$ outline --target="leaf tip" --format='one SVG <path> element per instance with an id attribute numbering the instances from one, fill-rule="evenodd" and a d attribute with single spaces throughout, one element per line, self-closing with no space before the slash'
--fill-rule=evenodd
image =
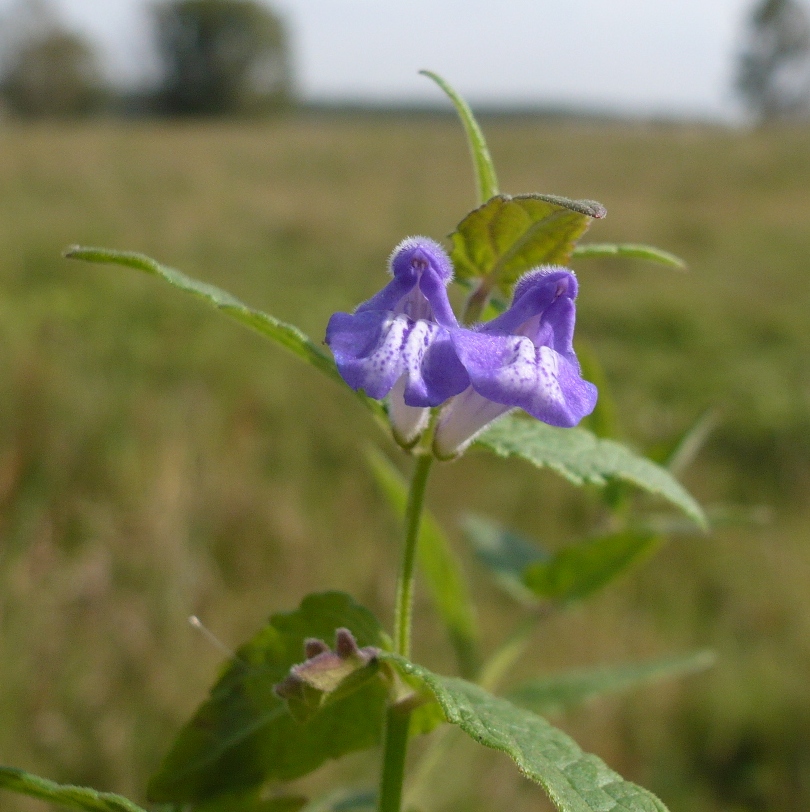
<path id="1" fill-rule="evenodd" d="M 602 204 L 596 201 L 592 201 L 583 201 L 588 210 L 587 215 L 595 219 L 602 219 L 606 217 L 607 213 L 606 207 Z"/>

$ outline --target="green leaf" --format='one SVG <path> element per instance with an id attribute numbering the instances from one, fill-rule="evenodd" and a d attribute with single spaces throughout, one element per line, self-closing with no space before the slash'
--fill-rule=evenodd
<path id="1" fill-rule="evenodd" d="M 503 296 L 509 296 L 512 287 L 523 272 L 542 264 L 567 264 L 576 243 L 589 226 L 591 219 L 604 217 L 605 211 L 601 204 L 585 200 L 577 201 L 550 195 L 524 195 L 512 197 L 499 194 L 465 216 L 451 237 L 453 245 L 451 256 L 458 279 L 483 278 L 487 291 L 499 290 Z"/>
<path id="2" fill-rule="evenodd" d="M 719 416 L 715 410 L 709 409 L 701 415 L 699 419 L 680 437 L 674 447 L 666 455 L 665 465 L 675 476 L 683 473 L 695 459 L 704 446 L 710 435 L 717 427 L 719 423 Z"/>
<path id="3" fill-rule="evenodd" d="M 297 722 L 290 714 L 285 703 L 274 691 L 274 686 L 285 679 L 291 667 L 305 659 L 304 642 L 308 637 L 331 641 L 337 628 L 349 628 L 360 646 L 385 646 L 389 643 L 375 617 L 343 593 L 331 592 L 307 596 L 296 611 L 273 615 L 266 627 L 237 652 L 212 690 L 211 695 L 181 731 L 157 774 L 151 780 L 148 794 L 152 800 L 178 803 L 203 801 L 222 794 L 246 792 L 270 780 L 288 780 L 307 774 L 329 759 L 377 745 L 382 727 L 387 693 L 382 680 L 369 681 L 353 693 L 328 705 L 304 724 Z"/>
<path id="4" fill-rule="evenodd" d="M 468 516 L 464 523 L 465 532 L 472 542 L 478 557 L 512 596 L 523 602 L 529 602 L 541 598 L 563 603 L 585 598 L 606 584 L 657 547 L 658 540 L 653 534 L 628 531 L 590 539 L 552 554 L 545 552 L 529 541 L 500 524 L 475 516 Z"/>
<path id="5" fill-rule="evenodd" d="M 498 184 L 494 167 L 484 136 L 470 108 L 466 102 L 442 77 L 428 70 L 421 70 L 421 74 L 431 79 L 443 90 L 453 103 L 464 128 L 467 137 L 470 153 L 473 161 L 479 205 L 498 193 Z"/>
<path id="6" fill-rule="evenodd" d="M 615 257 L 623 257 L 646 260 L 682 270 L 686 268 L 686 263 L 677 256 L 665 251 L 650 246 L 638 244 L 593 244 L 577 245 L 572 252 L 572 258 Z"/>
<path id="7" fill-rule="evenodd" d="M 194 812 L 298 812 L 307 805 L 308 799 L 302 796 L 281 796 L 269 798 L 262 798 L 258 790 L 245 794 L 226 794 L 194 806 Z"/>
<path id="8" fill-rule="evenodd" d="M 534 595 L 523 582 L 523 571 L 531 564 L 547 560 L 548 554 L 526 539 L 501 525 L 476 515 L 467 515 L 461 523 L 465 534 L 471 542 L 476 555 L 481 562 L 494 576 L 499 585 L 516 600 L 525 603 L 531 603 L 535 601 Z"/>
<path id="9" fill-rule="evenodd" d="M 556 713 L 579 705 L 593 698 L 630 689 L 644 684 L 700 672 L 712 666 L 717 658 L 712 651 L 703 651 L 643 663 L 578 670 L 533 679 L 523 683 L 509 692 L 506 697 L 513 703 L 539 714 Z"/>
<path id="10" fill-rule="evenodd" d="M 261 311 L 250 307 L 229 293 L 209 284 L 195 280 L 176 270 L 162 265 L 149 257 L 138 253 L 91 247 L 71 246 L 63 253 L 66 258 L 82 260 L 95 263 L 120 265 L 142 271 L 160 278 L 177 288 L 203 300 L 232 318 L 278 344 L 343 386 L 345 385 L 332 358 L 298 328 Z M 384 417 L 383 406 L 358 391 L 358 397 L 378 417 Z"/>
<path id="11" fill-rule="evenodd" d="M 15 768 L 0 767 L 0 787 L 15 792 L 33 797 L 74 810 L 82 810 L 86 812 L 145 812 L 142 808 L 125 798 L 112 793 L 100 792 L 90 788 L 61 784 L 52 781 Z"/>
<path id="12" fill-rule="evenodd" d="M 542 786 L 560 812 L 667 812 L 664 804 L 650 792 L 623 779 L 596 756 L 584 753 L 571 738 L 534 713 L 488 693 L 478 686 L 460 679 L 439 676 L 396 655 L 385 653 L 384 658 L 394 662 L 402 672 L 419 677 L 433 693 L 443 710 L 448 722 L 456 725 L 482 745 L 504 753 L 513 760 L 522 774 Z"/>
<path id="13" fill-rule="evenodd" d="M 377 789 L 365 789 L 363 790 L 338 790 L 330 793 L 309 803 L 302 812 L 359 812 L 359 810 L 374 810 L 377 805 Z"/>
<path id="14" fill-rule="evenodd" d="M 700 506 L 669 472 L 643 456 L 639 456 L 623 445 L 608 439 L 600 439 L 582 428 L 558 428 L 511 413 L 495 423 L 474 444 L 503 457 L 520 457 L 541 468 L 550 468 L 576 485 L 591 484 L 603 487 L 616 478 L 631 483 L 648 492 L 660 496 L 679 508 L 702 528 L 707 526 L 706 518 Z"/>
<path id="15" fill-rule="evenodd" d="M 574 546 L 568 547 L 556 553 L 549 560 L 532 563 L 523 571 L 523 582 L 534 595 L 560 603 L 565 603 L 586 598 L 652 552 L 658 545 L 660 539 L 651 533 L 625 531 L 588 540 Z"/>
<path id="16" fill-rule="evenodd" d="M 618 439 L 620 432 L 617 406 L 611 391 L 611 387 L 604 369 L 598 357 L 590 343 L 579 339 L 576 344 L 575 348 L 581 368 L 582 377 L 596 386 L 599 394 L 594 411 L 581 420 L 580 427 L 589 430 L 598 437 L 605 438 Z"/>
<path id="17" fill-rule="evenodd" d="M 478 667 L 477 630 L 475 612 L 468 585 L 460 564 L 438 522 L 430 512 L 425 510 L 422 517 L 418 550 L 419 564 L 435 607 L 447 630 L 455 650 L 461 672 L 465 675 L 473 675 Z M 374 448 L 368 448 L 366 458 L 377 484 L 399 517 L 404 517 L 408 492 L 407 483 L 397 468 L 382 454 Z"/>

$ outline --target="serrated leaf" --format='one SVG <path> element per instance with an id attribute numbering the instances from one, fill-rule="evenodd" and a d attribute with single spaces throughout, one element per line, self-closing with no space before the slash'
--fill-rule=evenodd
<path id="1" fill-rule="evenodd" d="M 467 515 L 461 523 L 465 534 L 471 542 L 478 559 L 494 576 L 499 585 L 514 598 L 524 603 L 534 602 L 534 595 L 523 582 L 523 574 L 528 565 L 547 560 L 548 554 L 520 535 L 497 523 L 476 515 Z"/>
<path id="2" fill-rule="evenodd" d="M 112 793 L 100 792 L 90 788 L 61 784 L 52 781 L 15 768 L 0 767 L 0 787 L 11 791 L 40 799 L 69 809 L 87 812 L 146 812 L 142 808 L 125 798 Z"/>
<path id="3" fill-rule="evenodd" d="M 498 183 L 493 163 L 483 134 L 468 104 L 442 77 L 428 70 L 421 70 L 419 73 L 433 80 L 445 93 L 454 105 L 464 128 L 467 138 L 474 169 L 479 204 L 484 202 L 498 193 Z"/>
<path id="4" fill-rule="evenodd" d="M 476 671 L 478 663 L 477 626 L 474 607 L 466 578 L 445 534 L 440 525 L 429 510 L 424 510 L 421 521 L 418 552 L 418 561 L 433 602 L 447 630 L 458 660 L 461 672 L 465 675 L 472 675 Z M 376 449 L 368 448 L 366 457 L 371 471 L 379 487 L 399 517 L 404 517 L 408 492 L 408 485 L 398 469 Z"/>
<path id="5" fill-rule="evenodd" d="M 304 642 L 306 638 L 332 639 L 337 628 L 349 628 L 360 646 L 386 646 L 388 641 L 374 616 L 343 593 L 329 592 L 307 596 L 296 611 L 273 615 L 266 627 L 238 651 L 212 690 L 211 695 L 181 731 L 157 774 L 151 780 L 148 793 L 151 800 L 177 803 L 202 802 L 222 794 L 248 791 L 270 780 L 288 780 L 307 774 L 329 759 L 377 745 L 383 723 L 387 690 L 380 679 L 369 682 L 352 694 L 327 705 L 306 723 L 297 723 L 273 688 L 286 677 L 291 667 L 304 659 Z"/>
<path id="6" fill-rule="evenodd" d="M 585 541 L 557 552 L 547 560 L 530 564 L 523 572 L 523 582 L 534 595 L 559 603 L 567 603 L 588 597 L 652 552 L 659 543 L 659 539 L 651 533 L 625 531 Z"/>
<path id="7" fill-rule="evenodd" d="M 686 263 L 675 255 L 654 247 L 640 244 L 602 244 L 593 243 L 589 244 L 580 244 L 575 247 L 572 253 L 572 258 L 622 257 L 645 260 L 682 270 L 686 268 Z"/>
<path id="8" fill-rule="evenodd" d="M 488 291 L 497 290 L 507 298 L 515 282 L 525 271 L 543 264 L 567 264 L 577 240 L 587 229 L 592 218 L 604 217 L 606 210 L 597 202 L 584 200 L 578 201 L 550 195 L 525 195 L 517 196 L 497 195 L 468 214 L 451 236 L 453 247 L 450 253 L 458 279 L 483 278 Z"/>
<path id="9" fill-rule="evenodd" d="M 664 804 L 650 792 L 624 779 L 593 755 L 584 753 L 570 737 L 534 713 L 488 693 L 478 686 L 457 678 L 439 676 L 396 655 L 386 653 L 385 658 L 393 662 L 405 673 L 419 677 L 433 693 L 443 710 L 448 722 L 456 725 L 483 746 L 505 753 L 513 760 L 522 774 L 542 786 L 559 812 L 667 812 Z"/>
<path id="10" fill-rule="evenodd" d="M 625 446 L 609 439 L 600 439 L 582 428 L 558 428 L 511 413 L 495 423 L 477 440 L 475 445 L 503 457 L 519 457 L 538 467 L 554 470 L 575 485 L 590 484 L 604 486 L 616 479 L 631 483 L 648 492 L 660 496 L 679 508 L 702 528 L 707 526 L 705 515 L 697 502 L 668 471 L 645 457 L 637 455 Z"/>
<path id="11" fill-rule="evenodd" d="M 528 680 L 510 691 L 506 698 L 515 704 L 540 714 L 555 713 L 577 706 L 593 698 L 630 689 L 645 684 L 665 679 L 674 678 L 702 671 L 712 666 L 717 658 L 711 651 L 700 651 L 685 655 L 641 663 L 577 670 Z"/>
<path id="12" fill-rule="evenodd" d="M 341 385 L 345 386 L 332 358 L 299 329 L 259 310 L 250 307 L 229 293 L 215 286 L 194 279 L 172 268 L 162 265 L 149 257 L 138 253 L 91 247 L 72 246 L 63 253 L 66 258 L 83 260 L 88 262 L 119 265 L 142 271 L 162 279 L 174 287 L 201 299 L 232 318 L 285 348 L 300 359 L 308 363 Z M 378 417 L 384 417 L 383 407 L 377 402 L 367 397 L 361 392 L 357 392 L 358 398 Z"/>

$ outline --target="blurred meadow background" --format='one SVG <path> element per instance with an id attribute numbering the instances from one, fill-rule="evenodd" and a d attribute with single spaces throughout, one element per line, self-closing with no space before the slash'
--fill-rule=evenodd
<path id="1" fill-rule="evenodd" d="M 230 648 L 251 636 L 270 612 L 294 608 L 305 593 L 328 588 L 348 591 L 390 624 L 399 528 L 368 474 L 366 444 L 377 443 L 406 471 L 408 460 L 384 437 L 351 395 L 249 332 L 161 283 L 128 270 L 67 262 L 60 254 L 71 243 L 137 250 L 218 286 L 319 338 L 332 311 L 349 310 L 381 287 L 390 249 L 407 234 L 444 238 L 476 201 L 462 129 L 449 113 L 299 109 L 268 119 L 2 120 L 0 132 L 0 761 L 59 780 L 121 792 L 143 803 L 146 780 L 218 674 L 224 654 L 186 623 L 194 613 Z M 633 661 L 706 647 L 717 651 L 717 665 L 705 673 L 600 700 L 555 721 L 621 773 L 660 794 L 673 811 L 725 812 L 810 809 L 810 329 L 810 126 L 791 120 L 753 128 L 712 122 L 511 114 L 481 116 L 505 193 L 543 192 L 599 200 L 609 216 L 593 225 L 587 241 L 651 242 L 686 259 L 684 273 L 634 260 L 579 260 L 579 349 L 600 359 L 624 441 L 652 453 L 711 412 L 714 428 L 682 480 L 718 521 L 710 535 L 675 534 L 654 557 L 587 603 L 547 618 L 512 679 L 571 667 Z M 552 474 L 473 453 L 436 471 L 429 503 L 446 527 L 474 587 L 487 650 L 500 639 L 515 610 L 474 560 L 458 525 L 469 510 L 498 518 L 553 549 L 587 535 L 599 510 L 596 493 L 575 490 Z M 546 809 L 542 795 L 496 755 L 470 753 L 436 787 L 434 809 Z M 418 594 L 416 654 L 429 666 L 447 670 L 453 661 L 424 594 Z M 359 782 L 375 780 L 367 757 L 351 758 L 309 782 L 320 787 L 338 768 Z M 0 810 L 28 812 L 44 805 L 3 793 Z"/>

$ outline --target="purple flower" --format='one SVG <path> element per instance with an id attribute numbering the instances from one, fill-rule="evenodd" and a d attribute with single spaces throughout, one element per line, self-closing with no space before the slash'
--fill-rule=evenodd
<path id="1" fill-rule="evenodd" d="M 378 400 L 388 396 L 390 418 L 395 436 L 402 445 L 413 446 L 427 426 L 430 409 L 446 403 L 439 416 L 434 438 L 434 454 L 445 459 L 456 456 L 491 422 L 517 406 L 547 424 L 571 428 L 594 409 L 597 393 L 595 386 L 583 380 L 572 342 L 575 319 L 576 277 L 564 267 L 546 267 L 527 273 L 516 285 L 511 307 L 496 319 L 469 329 L 460 327 L 449 304 L 446 288 L 453 274 L 450 260 L 440 245 L 425 237 L 405 239 L 392 253 L 389 264 L 393 279 L 377 294 L 351 313 L 335 313 L 327 326 L 326 341 L 334 355 L 339 372 L 350 387 Z"/>
<path id="2" fill-rule="evenodd" d="M 389 415 L 398 441 L 407 447 L 416 441 L 427 423 L 430 408 L 437 406 L 466 389 L 471 382 L 454 349 L 450 331 L 460 329 L 447 297 L 446 287 L 452 277 L 452 266 L 442 247 L 427 237 L 408 238 L 395 248 L 388 263 L 393 279 L 380 292 L 357 308 L 353 314 L 335 313 L 327 325 L 326 342 L 331 348 L 340 374 L 351 388 L 364 390 L 369 397 L 379 400 L 389 394 Z"/>
<path id="3" fill-rule="evenodd" d="M 451 330 L 452 343 L 458 358 L 469 376 L 470 386 L 448 403 L 440 416 L 434 439 L 434 450 L 438 457 L 448 458 L 459 454 L 485 426 L 514 407 L 519 407 L 543 422 L 559 427 L 572 427 L 593 410 L 597 396 L 596 386 L 584 380 L 572 345 L 575 316 L 576 278 L 570 271 L 559 267 L 546 267 L 527 273 L 516 285 L 511 307 L 494 320 L 469 330 L 458 328 Z"/>

